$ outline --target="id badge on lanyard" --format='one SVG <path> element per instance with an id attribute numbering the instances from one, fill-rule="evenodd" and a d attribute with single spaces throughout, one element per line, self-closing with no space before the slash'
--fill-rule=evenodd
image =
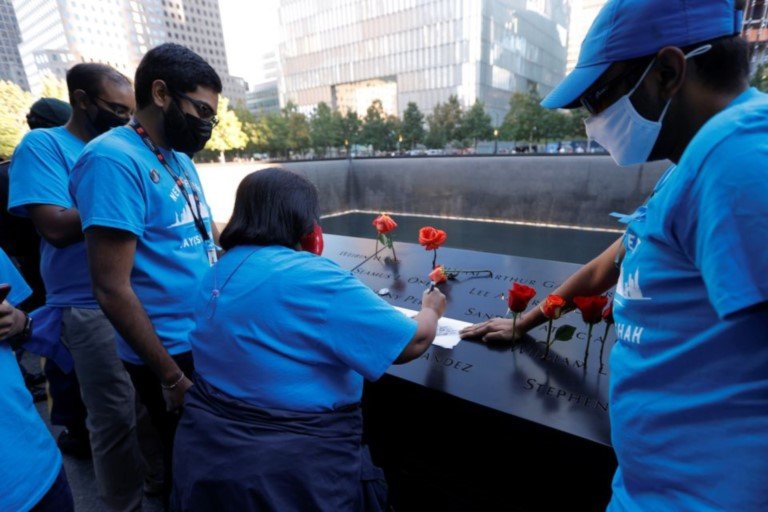
<path id="1" fill-rule="evenodd" d="M 215 244 L 212 239 L 208 239 L 205 243 L 206 243 L 206 250 L 209 266 L 213 267 L 218 260 L 217 249 Z"/>

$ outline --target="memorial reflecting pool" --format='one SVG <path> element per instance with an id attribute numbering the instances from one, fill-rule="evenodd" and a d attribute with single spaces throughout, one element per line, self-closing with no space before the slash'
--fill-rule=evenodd
<path id="1" fill-rule="evenodd" d="M 445 246 L 448 247 L 575 263 L 586 263 L 605 249 L 619 237 L 620 233 L 575 229 L 450 219 L 392 214 L 399 227 L 393 232 L 395 241 L 414 243 L 418 243 L 418 231 L 421 227 L 430 225 L 446 231 L 448 236 Z M 368 213 L 350 213 L 341 215 L 327 217 L 322 220 L 323 230 L 328 233 L 356 237 L 375 239 L 376 232 L 371 223 L 376 215 Z"/>

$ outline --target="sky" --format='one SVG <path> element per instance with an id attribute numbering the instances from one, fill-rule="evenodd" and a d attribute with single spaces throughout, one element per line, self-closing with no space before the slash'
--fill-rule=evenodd
<path id="1" fill-rule="evenodd" d="M 276 48 L 279 35 L 279 24 L 277 12 L 278 0 L 270 0 L 246 1 L 240 0 L 219 0 L 222 25 L 230 75 L 244 77 L 249 84 L 260 82 L 259 64 L 261 55 Z"/>

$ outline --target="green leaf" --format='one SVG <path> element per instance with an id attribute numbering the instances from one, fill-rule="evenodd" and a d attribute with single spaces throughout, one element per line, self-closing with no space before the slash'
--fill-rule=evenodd
<path id="1" fill-rule="evenodd" d="M 556 330 L 554 337 L 555 340 L 560 341 L 567 341 L 571 340 L 576 330 L 575 326 L 567 325 L 563 325 Z"/>
<path id="2" fill-rule="evenodd" d="M 393 245 L 393 242 L 391 236 L 387 235 L 384 235 L 386 240 L 385 242 L 385 246 L 389 249 L 392 249 Z"/>

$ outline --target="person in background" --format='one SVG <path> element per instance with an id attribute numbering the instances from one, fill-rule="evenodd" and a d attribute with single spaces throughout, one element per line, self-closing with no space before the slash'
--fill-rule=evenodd
<path id="1" fill-rule="evenodd" d="M 170 494 L 171 455 L 174 434 L 185 391 L 192 384 L 193 362 L 188 336 L 194 326 L 192 290 L 196 288 L 207 270 L 216 260 L 216 233 L 195 167 L 188 155 L 202 150 L 217 122 L 216 116 L 221 80 L 212 67 L 197 54 L 185 47 L 168 43 L 151 49 L 142 59 L 136 71 L 135 84 L 137 113 L 128 126 L 117 128 L 87 146 L 73 170 L 70 183 L 82 220 L 90 270 L 96 297 L 118 333 L 118 350 L 137 392 L 162 440 L 166 474 L 166 500 Z"/>
<path id="2" fill-rule="evenodd" d="M 30 337 L 33 325 L 26 314 L 11 305 L 23 302 L 32 292 L 5 253 L 0 248 L 0 287 L 10 286 L 10 292 L 0 305 L 0 414 L 0 505 L 2 511 L 74 512 L 73 498 L 62 463 L 62 458 L 54 440 L 37 411 L 27 390 L 11 347 L 20 345 Z"/>
<path id="3" fill-rule="evenodd" d="M 586 121 L 587 134 L 608 150 L 619 165 L 625 166 L 667 158 L 675 164 L 663 175 L 645 206 L 622 220 L 627 224 L 625 237 L 563 285 L 564 296 L 599 294 L 616 282 L 614 310 L 617 338 L 610 357 L 610 411 L 612 442 L 619 462 L 609 511 L 684 510 L 707 511 L 723 510 L 760 511 L 768 509 L 768 438 L 762 434 L 768 430 L 768 256 L 768 185 L 764 163 L 768 157 L 768 95 L 750 88 L 748 44 L 740 36 L 744 2 L 729 0 L 690 2 L 662 0 L 611 0 L 603 7 L 584 40 L 576 69 L 541 102 L 547 108 L 571 108 L 583 105 L 591 115 Z M 504 321 L 491 321 L 466 329 L 464 336 L 513 339 L 517 336 Z M 523 318 L 521 331 L 535 325 L 540 318 L 536 311 Z"/>
<path id="4" fill-rule="evenodd" d="M 40 237 L 30 219 L 12 216 L 7 210 L 9 193 L 9 176 L 10 160 L 0 163 L 0 246 L 18 267 L 25 281 L 32 288 L 32 295 L 18 307 L 26 312 L 31 311 L 45 304 L 45 288 L 40 272 Z M 32 104 L 26 118 L 29 129 L 50 128 L 64 125 L 70 117 L 72 109 L 69 104 L 54 98 L 41 98 Z M 46 400 L 47 394 L 45 389 L 39 385 L 45 382 L 45 376 L 41 373 L 31 373 L 20 363 L 24 350 L 19 348 L 16 353 L 25 383 L 36 401 Z M 83 413 L 78 422 L 84 430 L 85 417 Z M 71 388 L 79 396 L 79 391 L 76 384 Z M 84 411 L 84 407 L 79 407 L 79 411 Z"/>
<path id="5" fill-rule="evenodd" d="M 63 127 L 33 130 L 26 135 L 14 152 L 10 172 L 9 212 L 31 219 L 41 237 L 41 272 L 47 293 L 46 306 L 32 313 L 38 328 L 35 336 L 26 346 L 28 350 L 48 356 L 56 371 L 47 373 L 53 397 L 52 422 L 56 423 L 58 411 L 66 402 L 66 396 L 55 392 L 68 384 L 72 386 L 70 408 L 85 403 L 87 430 L 67 424 L 68 434 L 84 439 L 86 451 L 90 440 L 99 495 L 106 510 L 140 510 L 143 493 L 142 463 L 136 435 L 137 424 L 134 388 L 117 354 L 112 326 L 102 312 L 94 296 L 88 269 L 79 213 L 69 192 L 69 176 L 76 160 L 87 143 L 108 130 L 127 122 L 135 107 L 132 88 L 129 80 L 113 68 L 102 64 L 87 63 L 75 65 L 68 70 L 66 78 L 73 114 Z M 79 387 L 72 381 L 75 374 L 79 379 Z"/>
<path id="6" fill-rule="evenodd" d="M 421 312 L 412 319 L 405 316 L 332 261 L 317 255 L 323 244 L 318 224 L 318 201 L 316 189 L 308 180 L 285 170 L 274 168 L 251 173 L 239 185 L 232 217 L 220 240 L 226 252 L 221 261 L 204 276 L 201 289 L 194 297 L 196 326 L 190 337 L 197 373 L 195 384 L 189 391 L 177 434 L 174 455 L 174 506 L 181 511 L 233 510 L 244 511 L 325 510 L 376 510 L 376 481 L 384 486 L 382 473 L 372 465 L 367 447 L 362 445 L 361 397 L 364 379 L 378 380 L 390 365 L 408 362 L 420 356 L 434 340 L 438 321 L 445 309 L 445 296 L 438 290 L 424 292 Z"/>

